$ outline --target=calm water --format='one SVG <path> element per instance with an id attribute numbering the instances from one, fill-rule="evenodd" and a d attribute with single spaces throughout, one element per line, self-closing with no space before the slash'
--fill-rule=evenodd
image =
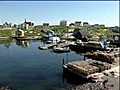
<path id="1" fill-rule="evenodd" d="M 66 60 L 71 61 L 76 60 L 80 60 L 84 57 L 80 55 L 73 52 L 67 53 L 58 54 L 54 53 L 50 50 L 39 50 L 38 47 L 38 45 L 42 42 L 38 41 L 31 41 L 29 42 L 22 42 L 25 44 L 23 44 L 20 42 L 12 42 L 9 47 L 9 45 L 0 44 L 0 83 L 3 84 L 9 85 L 15 89 L 16 90 L 55 90 L 59 90 L 59 88 L 64 88 L 68 85 L 69 85 L 65 80 L 63 83 L 63 75 L 62 71 L 63 58 Z M 55 89 L 56 88 L 58 89 Z"/>

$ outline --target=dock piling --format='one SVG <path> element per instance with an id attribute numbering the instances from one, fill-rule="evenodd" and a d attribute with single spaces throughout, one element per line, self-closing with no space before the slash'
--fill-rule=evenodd
<path id="1" fill-rule="evenodd" d="M 64 64 L 64 57 L 63 59 L 63 66 Z"/>

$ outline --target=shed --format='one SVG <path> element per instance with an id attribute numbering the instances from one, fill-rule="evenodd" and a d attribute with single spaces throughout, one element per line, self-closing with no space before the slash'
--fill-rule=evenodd
<path id="1" fill-rule="evenodd" d="M 85 30 L 77 29 L 75 29 L 73 33 L 73 36 L 77 39 L 79 39 L 83 41 L 87 41 L 85 40 L 91 37 L 91 36 L 89 32 Z"/>

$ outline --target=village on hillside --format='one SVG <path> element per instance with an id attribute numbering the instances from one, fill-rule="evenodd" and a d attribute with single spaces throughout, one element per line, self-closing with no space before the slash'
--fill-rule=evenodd
<path id="1" fill-rule="evenodd" d="M 46 37 L 51 35 L 52 34 L 59 35 L 60 37 L 67 38 L 65 37 L 70 38 L 74 38 L 72 37 L 74 32 L 75 30 L 75 32 L 80 30 L 82 33 L 86 32 L 90 33 L 92 37 L 90 38 L 95 39 L 96 39 L 100 40 L 98 39 L 110 38 L 114 36 L 119 35 L 119 27 L 117 26 L 112 27 L 108 27 L 103 24 L 96 24 L 92 25 L 88 23 L 90 22 L 75 21 L 75 23 L 69 23 L 71 24 L 67 25 L 67 20 L 62 20 L 60 21 L 60 25 L 51 25 L 48 23 L 43 23 L 43 25 L 34 25 L 34 23 L 30 21 L 27 21 L 25 18 L 24 22 L 19 25 L 10 23 L 8 22 L 4 22 L 3 25 L 0 25 L 0 38 L 13 37 L 13 36 L 26 37 L 26 38 L 29 37 L 38 38 L 38 39 L 42 37 L 46 36 Z M 16 35 L 16 32 L 20 32 L 22 34 L 20 35 Z"/>

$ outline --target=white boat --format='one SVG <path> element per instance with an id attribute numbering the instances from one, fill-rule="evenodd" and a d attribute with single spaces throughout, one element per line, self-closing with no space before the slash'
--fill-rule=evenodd
<path id="1" fill-rule="evenodd" d="M 53 50 L 53 52 L 57 53 L 61 53 L 70 52 L 70 51 L 69 47 L 54 47 Z"/>
<path id="2" fill-rule="evenodd" d="M 53 42 L 49 40 L 45 42 L 47 43 L 48 44 L 52 43 Z"/>
<path id="3" fill-rule="evenodd" d="M 52 44 L 48 44 L 40 45 L 38 48 L 42 50 L 45 50 L 53 48 L 53 47 L 57 45 L 53 43 Z"/>
<path id="4" fill-rule="evenodd" d="M 42 50 L 47 50 L 49 48 L 46 46 L 39 46 L 38 48 Z"/>

